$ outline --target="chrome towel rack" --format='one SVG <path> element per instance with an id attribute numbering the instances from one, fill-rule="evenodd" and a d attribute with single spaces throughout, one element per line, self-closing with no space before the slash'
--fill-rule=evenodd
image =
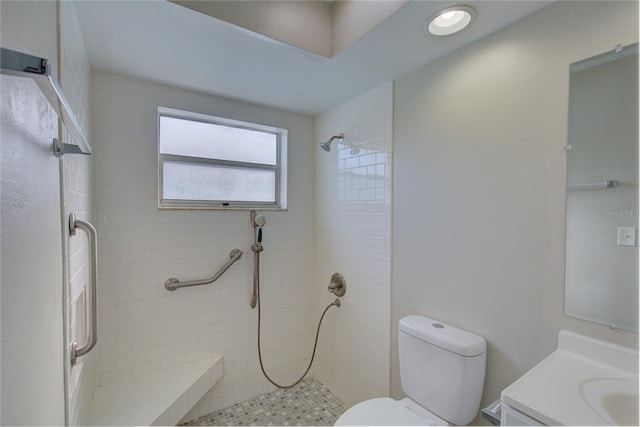
<path id="1" fill-rule="evenodd" d="M 88 301 L 88 306 L 85 312 L 88 316 L 89 321 L 88 336 L 82 346 L 78 346 L 78 343 L 74 341 L 71 345 L 71 364 L 75 365 L 77 358 L 86 354 L 92 350 L 97 343 L 97 233 L 95 227 L 88 222 L 77 219 L 75 213 L 71 212 L 69 216 L 69 231 L 71 236 L 76 235 L 76 229 L 79 228 L 83 230 L 87 233 L 89 239 L 90 259 L 90 282 L 87 288 L 88 292 L 88 298 L 84 301 Z"/>
<path id="2" fill-rule="evenodd" d="M 69 144 L 53 139 L 54 156 L 59 157 L 66 153 L 91 155 L 91 148 L 69 103 L 64 96 L 61 88 L 53 77 L 50 63 L 47 59 L 0 47 L 0 69 L 2 74 L 31 78 L 35 81 L 74 139 L 80 145 Z"/>
<path id="3" fill-rule="evenodd" d="M 617 180 L 605 180 L 607 181 L 602 181 L 590 183 L 584 183 L 570 184 L 567 186 L 569 190 L 581 190 L 602 189 L 606 189 L 615 188 L 619 185 Z"/>
<path id="4" fill-rule="evenodd" d="M 239 259 L 240 259 L 243 253 L 240 249 L 234 249 L 229 254 L 230 258 L 220 269 L 214 276 L 208 279 L 193 281 L 184 282 L 180 282 L 177 278 L 171 278 L 166 281 L 164 286 L 167 290 L 172 291 L 176 290 L 177 288 L 195 286 L 204 285 L 209 284 L 215 282 L 218 278 L 224 274 L 229 267 Z"/>

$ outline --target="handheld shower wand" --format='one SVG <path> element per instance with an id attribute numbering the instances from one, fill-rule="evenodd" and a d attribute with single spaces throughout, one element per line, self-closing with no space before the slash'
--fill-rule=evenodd
<path id="1" fill-rule="evenodd" d="M 254 226 L 257 230 L 256 236 L 255 243 L 261 245 L 262 239 L 262 227 L 266 224 L 266 220 L 264 216 L 260 215 L 256 215 L 253 219 Z"/>

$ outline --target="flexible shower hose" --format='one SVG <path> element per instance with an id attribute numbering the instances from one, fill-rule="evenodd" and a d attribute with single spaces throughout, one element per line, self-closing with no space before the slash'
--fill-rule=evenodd
<path id="1" fill-rule="evenodd" d="M 310 362 L 307 368 L 300 378 L 290 385 L 281 385 L 272 380 L 266 372 L 263 364 L 261 352 L 261 310 L 260 297 L 259 258 L 260 260 L 259 252 L 255 252 L 254 271 L 254 280 L 257 281 L 256 293 L 257 297 L 258 323 L 257 340 L 259 361 L 262 372 L 267 380 L 276 387 L 283 389 L 289 389 L 300 383 L 305 377 L 309 371 L 313 363 L 315 356 L 320 329 L 325 315 L 329 308 L 335 306 L 340 307 L 340 301 L 338 298 L 324 309 L 319 321 L 316 333 L 315 340 Z"/>

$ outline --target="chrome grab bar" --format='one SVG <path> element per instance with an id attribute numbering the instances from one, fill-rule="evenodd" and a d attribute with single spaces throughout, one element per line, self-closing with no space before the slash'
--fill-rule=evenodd
<path id="1" fill-rule="evenodd" d="M 243 254 L 241 250 L 237 249 L 233 249 L 229 254 L 230 258 L 220 269 L 214 276 L 208 279 L 193 281 L 185 282 L 181 283 L 177 278 L 171 278 L 166 281 L 164 286 L 167 290 L 172 291 L 176 290 L 177 288 L 210 284 L 216 281 L 219 277 L 223 275 L 229 267 L 239 259 L 240 259 Z"/>
<path id="2" fill-rule="evenodd" d="M 76 359 L 90 352 L 95 346 L 97 342 L 97 233 L 95 227 L 88 222 L 76 219 L 76 215 L 73 211 L 69 216 L 69 231 L 71 236 L 76 235 L 76 228 L 80 228 L 86 232 L 89 238 L 90 258 L 90 283 L 88 287 L 88 294 L 89 306 L 85 313 L 89 318 L 88 336 L 84 345 L 78 348 L 78 343 L 74 341 L 71 345 L 71 364 L 75 365 Z"/>

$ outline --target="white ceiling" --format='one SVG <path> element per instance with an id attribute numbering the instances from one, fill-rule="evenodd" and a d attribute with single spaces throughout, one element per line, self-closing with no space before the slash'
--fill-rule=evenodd
<path id="1" fill-rule="evenodd" d="M 413 0 L 357 41 L 332 58 L 325 58 L 262 36 L 228 23 L 163 0 L 141 1 L 76 1 L 75 5 L 91 67 L 203 92 L 312 115 L 321 113 L 385 82 L 396 79 L 529 14 L 551 3 L 551 1 L 465 1 L 477 10 L 477 19 L 461 33 L 446 37 L 428 36 L 422 32 L 422 25 L 428 17 L 443 8 L 460 2 Z"/>

